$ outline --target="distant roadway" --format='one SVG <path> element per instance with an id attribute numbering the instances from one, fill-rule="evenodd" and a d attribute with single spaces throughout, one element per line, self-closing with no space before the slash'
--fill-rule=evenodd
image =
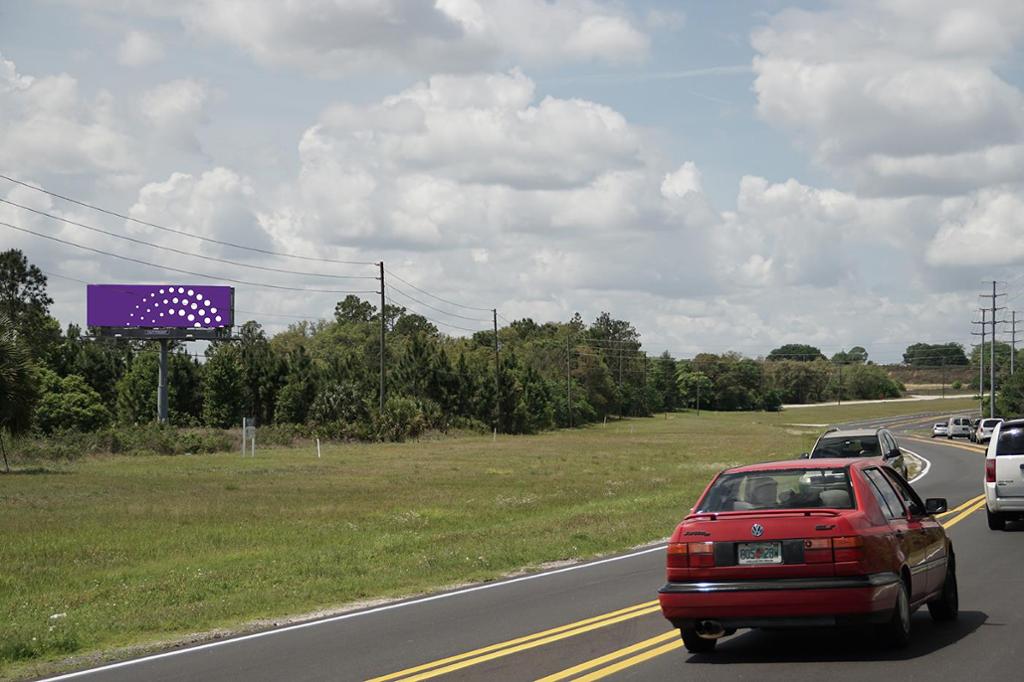
<path id="1" fill-rule="evenodd" d="M 690 655 L 657 609 L 656 591 L 664 582 L 664 553 L 660 546 L 572 567 L 388 605 L 303 624 L 169 652 L 55 678 L 95 681 L 148 680 L 374 680 L 378 682 L 425 680 L 644 680 L 731 681 L 739 679 L 788 682 L 805 679 L 860 682 L 869 679 L 921 680 L 1024 679 L 1020 640 L 1024 619 L 1024 532 L 991 532 L 986 525 L 981 499 L 982 451 L 966 442 L 914 438 L 905 431 L 928 420 L 903 417 L 884 421 L 897 432 L 901 446 L 930 462 L 927 473 L 913 484 L 922 496 L 947 497 L 952 511 L 943 518 L 957 550 L 961 611 L 959 621 L 951 625 L 934 625 L 925 609 L 915 614 L 911 647 L 897 651 L 879 649 L 867 638 L 826 629 L 785 633 L 744 631 L 720 641 L 713 656 Z"/>

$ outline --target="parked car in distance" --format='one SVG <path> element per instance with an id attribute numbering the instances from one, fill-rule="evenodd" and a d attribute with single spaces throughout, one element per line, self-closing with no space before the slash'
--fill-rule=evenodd
<path id="1" fill-rule="evenodd" d="M 933 424 L 932 434 L 932 438 L 943 436 L 946 436 L 948 432 L 948 427 L 946 422 L 941 422 Z"/>
<path id="2" fill-rule="evenodd" d="M 947 510 L 946 499 L 932 498 L 922 502 L 911 486 L 891 469 L 869 459 L 824 459 L 775 462 L 726 469 L 714 478 L 691 511 L 676 528 L 667 547 L 667 582 L 658 593 L 663 615 L 679 630 L 686 649 L 693 653 L 712 653 L 719 638 L 742 628 L 776 628 L 862 625 L 874 627 L 885 645 L 904 646 L 910 640 L 911 612 L 926 604 L 934 620 L 944 621 L 958 618 L 958 598 L 955 555 L 951 541 L 933 515 Z"/>
<path id="3" fill-rule="evenodd" d="M 974 433 L 973 441 L 980 443 L 989 443 L 996 425 L 1002 422 L 1003 418 L 987 418 L 980 420 Z"/>
<path id="4" fill-rule="evenodd" d="M 991 437 L 986 451 L 984 488 L 986 499 L 986 509 L 989 528 L 993 530 L 1005 530 L 1006 521 L 1024 519 L 1024 419 L 1005 420 L 997 424 Z"/>
<path id="5" fill-rule="evenodd" d="M 904 478 L 908 477 L 907 463 L 892 433 L 886 429 L 833 429 L 819 436 L 807 459 L 864 457 L 869 458 L 877 458 L 900 473 Z"/>
<path id="6" fill-rule="evenodd" d="M 969 438 L 972 432 L 970 417 L 960 416 L 951 416 L 947 422 L 947 438 L 952 439 L 956 437 L 964 437 Z"/>
<path id="7" fill-rule="evenodd" d="M 976 430 L 981 420 L 980 418 L 971 418 L 971 433 L 969 437 L 971 442 L 976 442 Z"/>

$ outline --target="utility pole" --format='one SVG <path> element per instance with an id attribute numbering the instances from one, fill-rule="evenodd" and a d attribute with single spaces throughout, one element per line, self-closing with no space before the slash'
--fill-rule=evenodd
<path id="1" fill-rule="evenodd" d="M 1006 294 L 997 294 L 997 281 L 992 280 L 992 293 L 980 295 L 983 298 L 991 298 L 991 303 L 990 307 L 991 313 L 990 322 L 992 330 L 990 342 L 990 418 L 994 418 L 994 410 L 996 392 L 995 373 L 995 362 L 994 362 L 996 335 L 996 311 L 1004 309 L 997 306 L 997 298 Z"/>
<path id="2" fill-rule="evenodd" d="M 495 373 L 495 426 L 495 436 L 500 422 L 501 415 L 500 402 L 500 375 L 499 352 L 497 317 L 496 309 L 492 309 L 493 319 L 494 343 Z"/>
<path id="3" fill-rule="evenodd" d="M 842 367 L 843 363 L 841 359 L 837 362 L 838 370 L 838 384 L 837 401 L 837 405 L 841 405 L 842 387 L 843 389 L 842 378 Z M 844 353 L 846 351 L 841 351 Z"/>
<path id="4" fill-rule="evenodd" d="M 1015 311 L 1011 311 L 1011 318 L 1010 322 L 1011 326 L 1011 342 L 1010 365 L 1010 375 L 1014 375 L 1015 367 L 1016 343 L 1016 326 Z"/>
<path id="5" fill-rule="evenodd" d="M 573 427 L 573 422 L 571 388 L 571 335 L 567 335 L 566 346 L 566 359 L 567 381 L 567 400 L 568 422 L 569 429 Z"/>
<path id="6" fill-rule="evenodd" d="M 945 396 L 946 376 L 946 358 L 944 355 L 941 359 L 941 368 L 942 366 L 941 375 L 942 383 L 941 392 L 941 396 L 944 400 Z"/>
<path id="7" fill-rule="evenodd" d="M 620 420 L 623 415 L 623 403 L 622 380 L 622 366 L 624 349 L 620 347 L 618 353 L 619 353 L 618 360 L 618 373 L 619 415 Z"/>
<path id="8" fill-rule="evenodd" d="M 379 342 L 380 348 L 379 387 L 379 408 L 381 413 L 383 413 L 385 402 L 385 352 L 386 348 L 385 343 L 386 318 L 385 311 L 386 300 L 385 293 L 385 273 L 383 259 L 379 264 L 380 284 L 380 338 Z"/>
<path id="9" fill-rule="evenodd" d="M 984 377 L 984 359 L 986 326 L 986 309 L 981 308 L 982 319 L 979 321 L 973 321 L 973 324 L 981 324 L 981 332 L 970 332 L 975 336 L 981 336 L 981 345 L 979 351 L 979 408 L 980 414 L 983 418 L 984 387 L 983 383 Z"/>

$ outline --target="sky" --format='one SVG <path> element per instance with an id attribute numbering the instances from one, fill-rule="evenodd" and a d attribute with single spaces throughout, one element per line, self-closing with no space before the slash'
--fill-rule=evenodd
<path id="1" fill-rule="evenodd" d="M 54 314 L 64 323 L 85 323 L 85 282 L 235 282 L 237 319 L 256 319 L 272 333 L 303 317 L 329 317 L 344 291 L 375 291 L 375 262 L 386 262 L 391 301 L 434 320 L 442 331 L 458 336 L 489 327 L 491 307 L 504 319 L 567 320 L 577 311 L 589 322 L 603 310 L 635 324 L 648 351 L 678 355 L 732 350 L 756 357 L 783 343 L 812 343 L 829 354 L 860 344 L 878 361 L 896 361 L 912 342 L 969 342 L 981 294 L 996 280 L 1006 308 L 1024 307 L 1024 4 L 1017 1 L 870 0 L 828 3 L 487 0 L 178 0 L 5 0 L 0 6 L 0 173 L 31 186 L 0 180 L 0 248 L 18 248 L 49 275 Z M 35 186 L 106 209 L 107 214 L 36 191 Z M 117 259 L 62 242 L 136 259 Z M 187 275 L 138 262 L 211 276 Z"/>

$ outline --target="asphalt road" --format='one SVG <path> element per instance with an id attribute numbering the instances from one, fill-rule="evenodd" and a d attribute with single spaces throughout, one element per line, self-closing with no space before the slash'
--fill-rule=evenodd
<path id="1" fill-rule="evenodd" d="M 663 552 L 657 548 L 627 556 L 356 613 L 73 674 L 75 679 L 94 681 L 135 680 L 419 680 L 424 679 L 469 680 L 603 679 L 632 680 L 863 680 L 882 675 L 896 680 L 940 680 L 990 676 L 1008 680 L 1023 678 L 1018 640 L 1024 617 L 1024 533 L 988 531 L 983 512 L 971 504 L 943 518 L 957 550 L 961 609 L 960 620 L 950 625 L 933 624 L 925 609 L 914 615 L 912 646 L 897 652 L 878 648 L 870 637 L 826 629 L 780 633 L 744 631 L 720 641 L 713 655 L 689 655 L 656 607 L 656 590 L 664 583 Z M 932 466 L 914 485 L 923 497 L 947 496 L 952 509 L 981 495 L 982 453 L 964 442 L 928 441 L 902 436 L 901 446 L 927 459 Z M 905 419 L 886 424 L 897 431 L 914 426 Z"/>

